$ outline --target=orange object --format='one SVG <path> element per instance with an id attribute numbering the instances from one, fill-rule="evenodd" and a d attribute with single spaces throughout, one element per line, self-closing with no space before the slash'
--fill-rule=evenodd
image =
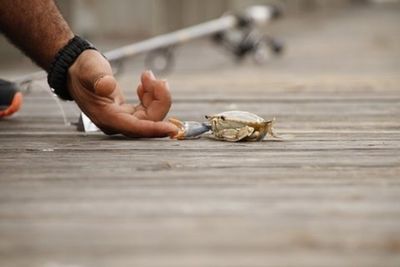
<path id="1" fill-rule="evenodd" d="M 21 108 L 23 101 L 23 96 L 21 92 L 16 92 L 12 100 L 10 105 L 5 109 L 4 110 L 0 110 L 0 118 L 10 116 L 16 112 Z"/>

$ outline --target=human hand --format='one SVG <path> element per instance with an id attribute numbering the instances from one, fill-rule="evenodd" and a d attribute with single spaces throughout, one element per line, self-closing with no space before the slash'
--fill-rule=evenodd
<path id="1" fill-rule="evenodd" d="M 129 137 L 156 137 L 175 136 L 178 132 L 178 128 L 171 123 L 162 121 L 167 114 L 171 106 L 171 98 L 168 85 L 166 81 L 157 80 L 151 71 L 144 72 L 141 77 L 141 82 L 138 87 L 137 92 L 140 102 L 137 106 L 126 103 L 121 89 L 113 76 L 111 67 L 108 61 L 98 52 L 94 50 L 86 50 L 81 54 L 70 68 L 68 74 L 68 88 L 71 95 L 82 111 L 106 134 L 116 134 L 120 133 Z"/>

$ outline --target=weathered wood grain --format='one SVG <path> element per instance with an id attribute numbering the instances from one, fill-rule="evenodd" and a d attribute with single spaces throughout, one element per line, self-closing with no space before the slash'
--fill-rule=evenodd
<path id="1" fill-rule="evenodd" d="M 0 121 L 0 266 L 62 267 L 127 266 L 222 266 L 400 266 L 400 80 L 394 73 L 400 69 L 396 60 L 399 34 L 391 9 L 366 9 L 361 17 L 345 13 L 318 28 L 291 34 L 289 40 L 296 44 L 286 57 L 263 67 L 255 67 L 249 64 L 237 67 L 202 50 L 199 56 L 197 43 L 183 51 L 182 64 L 170 77 L 174 103 L 170 115 L 187 120 L 201 120 L 205 114 L 231 109 L 249 110 L 267 118 L 277 117 L 276 129 L 278 133 L 295 135 L 294 139 L 283 142 L 269 140 L 259 143 L 224 143 L 202 138 L 198 140 L 178 141 L 163 139 L 129 139 L 119 136 L 109 137 L 100 133 L 88 134 L 77 132 L 74 125 L 65 125 L 55 102 L 44 89 L 37 88 L 26 96 L 23 110 L 15 117 Z M 73 103 L 62 103 L 69 122 L 75 122 L 79 113 Z M 386 27 L 366 30 L 364 16 Z M 135 81 L 126 75 L 119 78 L 126 89 Z M 385 45 L 376 45 L 376 33 L 386 39 Z M 310 59 L 310 38 L 318 54 Z M 339 61 L 346 47 L 350 50 L 341 66 Z M 327 66 L 330 61 L 322 55 L 330 55 L 334 64 L 332 70 Z M 129 102 L 137 101 L 132 92 L 127 92 Z M 349 56 L 356 55 L 368 55 L 368 60 Z M 325 43 L 339 36 L 342 42 Z M 202 63 L 209 69 L 200 69 Z"/>

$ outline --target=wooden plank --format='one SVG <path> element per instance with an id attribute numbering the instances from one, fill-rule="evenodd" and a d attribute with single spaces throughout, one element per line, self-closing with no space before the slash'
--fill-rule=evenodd
<path id="1" fill-rule="evenodd" d="M 295 135 L 295 139 L 283 142 L 267 141 L 259 143 L 227 143 L 205 139 L 182 141 L 163 139 L 128 139 L 121 136 L 108 137 L 100 133 L 88 134 L 77 132 L 73 125 L 65 126 L 58 107 L 43 85 L 35 84 L 35 88 L 25 99 L 24 108 L 18 116 L 0 121 L 0 266 L 62 267 L 115 266 L 361 266 L 400 266 L 400 252 L 400 104 L 398 69 L 396 42 L 399 36 L 392 10 L 357 10 L 362 16 L 346 13 L 330 22 L 312 23 L 312 30 L 304 30 L 289 35 L 292 43 L 297 44 L 285 57 L 262 67 L 249 64 L 235 66 L 202 43 L 183 48 L 181 66 L 170 76 L 174 105 L 170 115 L 189 120 L 201 120 L 204 114 L 233 109 L 249 110 L 266 117 L 277 116 L 277 132 Z M 69 122 L 76 122 L 79 112 L 73 103 L 62 103 Z M 129 88 L 138 81 L 126 75 L 119 77 L 124 88 Z M 365 22 L 370 20 L 384 27 L 366 28 Z M 132 63 L 128 68 L 137 74 L 142 67 Z M 132 92 L 127 92 L 129 102 L 137 99 Z M 383 46 L 378 39 L 380 35 L 385 41 Z"/>

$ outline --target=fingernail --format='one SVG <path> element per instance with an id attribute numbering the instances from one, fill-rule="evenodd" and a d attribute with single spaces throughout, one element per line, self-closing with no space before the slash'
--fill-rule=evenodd
<path id="1" fill-rule="evenodd" d="M 151 70 L 149 70 L 147 71 L 150 76 L 151 79 L 155 80 L 156 78 L 154 74 Z"/>
<path id="2" fill-rule="evenodd" d="M 161 80 L 168 89 L 169 87 L 169 83 L 166 79 L 162 79 L 164 80 Z"/>

